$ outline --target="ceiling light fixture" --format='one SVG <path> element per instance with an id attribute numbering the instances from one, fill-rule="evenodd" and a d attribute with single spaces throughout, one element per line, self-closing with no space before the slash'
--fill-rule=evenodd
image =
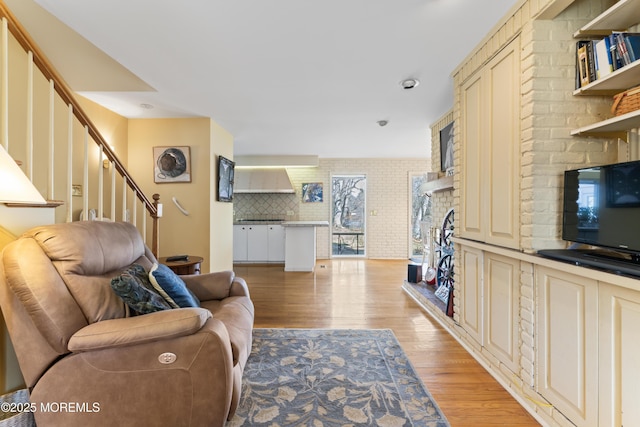
<path id="1" fill-rule="evenodd" d="M 140 106 L 142 109 L 147 109 L 149 110 L 154 108 L 154 106 L 150 104 L 146 103 L 141 103 Z"/>
<path id="2" fill-rule="evenodd" d="M 409 79 L 402 80 L 400 83 L 401 87 L 406 90 L 416 88 L 419 84 L 419 80 L 413 78 L 409 78 Z"/>
<path id="3" fill-rule="evenodd" d="M 387 120 L 380 120 L 376 122 L 378 123 L 377 124 L 381 127 L 387 126 L 388 122 Z"/>

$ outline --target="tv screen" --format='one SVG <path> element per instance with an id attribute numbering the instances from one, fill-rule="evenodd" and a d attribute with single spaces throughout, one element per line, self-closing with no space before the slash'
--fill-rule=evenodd
<path id="1" fill-rule="evenodd" d="M 640 161 L 628 162 L 566 171 L 564 175 L 564 191 L 562 236 L 564 240 L 613 249 L 631 253 L 640 253 Z"/>

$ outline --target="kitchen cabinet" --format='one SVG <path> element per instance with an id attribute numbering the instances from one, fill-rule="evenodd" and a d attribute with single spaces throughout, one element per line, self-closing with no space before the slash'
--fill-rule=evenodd
<path id="1" fill-rule="evenodd" d="M 268 262 L 284 262 L 285 258 L 285 230 L 283 226 L 278 224 L 272 224 L 267 226 L 268 228 Z"/>
<path id="2" fill-rule="evenodd" d="M 329 227 L 328 221 L 286 221 L 281 224 L 285 229 L 285 271 L 300 271 L 313 272 L 316 264 L 316 227 Z"/>
<path id="3" fill-rule="evenodd" d="M 268 225 L 249 225 L 247 235 L 247 261 L 256 262 L 262 261 L 263 262 L 268 260 Z"/>
<path id="4" fill-rule="evenodd" d="M 233 226 L 233 256 L 234 262 L 284 262 L 284 231 L 281 225 L 277 224 L 238 224 Z"/>
<path id="5" fill-rule="evenodd" d="M 233 260 L 237 262 L 244 262 L 248 261 L 248 243 L 247 238 L 248 230 L 248 226 L 240 225 L 233 225 Z"/>

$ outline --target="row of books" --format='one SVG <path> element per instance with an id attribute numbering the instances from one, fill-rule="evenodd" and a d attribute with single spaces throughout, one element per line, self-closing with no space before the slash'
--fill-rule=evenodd
<path id="1" fill-rule="evenodd" d="M 640 58 L 640 33 L 616 32 L 600 40 L 581 40 L 576 43 L 576 90 L 603 77 L 635 61 Z"/>

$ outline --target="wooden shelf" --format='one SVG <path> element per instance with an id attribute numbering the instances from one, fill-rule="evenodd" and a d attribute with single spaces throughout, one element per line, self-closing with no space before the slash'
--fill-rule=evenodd
<path id="1" fill-rule="evenodd" d="M 27 207 L 32 208 L 55 208 L 59 206 L 64 205 L 65 201 L 53 200 L 47 200 L 47 204 L 37 204 L 15 203 L 6 203 L 4 204 L 8 207 L 19 207 L 23 208 Z"/>
<path id="2" fill-rule="evenodd" d="M 620 138 L 626 141 L 626 134 L 629 129 L 640 127 L 640 109 L 626 114 L 615 117 L 573 130 L 571 133 L 572 136 L 588 136 L 609 137 Z"/>
<path id="3" fill-rule="evenodd" d="M 625 66 L 606 76 L 580 88 L 574 91 L 574 95 L 613 95 L 628 89 L 639 84 L 640 80 L 640 59 L 630 64 Z"/>
<path id="4" fill-rule="evenodd" d="M 624 31 L 636 24 L 640 21 L 640 0 L 619 0 L 618 2 L 590 22 L 584 26 L 574 34 L 575 38 L 583 37 L 604 36 L 612 33 L 612 31 Z"/>
<path id="5" fill-rule="evenodd" d="M 432 193 L 449 190 L 453 189 L 453 176 L 448 176 L 435 180 L 426 182 L 420 189 L 427 193 Z"/>
<path id="6" fill-rule="evenodd" d="M 640 21 L 640 0 L 620 0 L 573 34 L 575 38 L 588 37 L 604 37 L 616 31 L 626 31 Z M 574 95 L 592 95 L 609 96 L 623 91 L 640 84 L 640 61 L 633 62 L 608 75 L 574 91 Z M 602 138 L 618 138 L 626 140 L 629 129 L 640 127 L 640 110 L 638 110 L 589 125 L 571 131 L 572 136 L 590 136 Z"/>

